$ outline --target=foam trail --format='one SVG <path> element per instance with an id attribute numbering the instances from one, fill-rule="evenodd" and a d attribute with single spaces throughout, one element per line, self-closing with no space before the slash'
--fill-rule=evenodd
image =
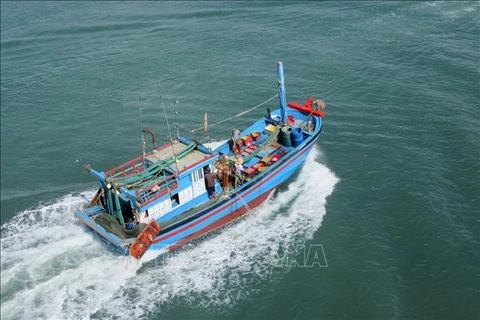
<path id="1" fill-rule="evenodd" d="M 1 318 L 16 319 L 29 319 L 36 318 L 63 319 L 99 317 L 104 318 L 138 318 L 180 298 L 197 306 L 226 308 L 252 294 L 252 287 L 260 281 L 269 281 L 288 272 L 288 268 L 278 268 L 278 252 L 296 243 L 302 243 L 311 238 L 320 225 L 325 213 L 325 199 L 333 190 L 338 180 L 328 168 L 314 160 L 320 153 L 315 147 L 305 163 L 298 177 L 285 189 L 237 223 L 226 228 L 171 255 L 166 254 L 157 259 L 159 252 L 150 252 L 139 263 L 132 261 L 128 267 L 129 258 L 120 257 L 78 223 L 74 223 L 73 210 L 85 204 L 84 195 L 67 196 L 52 204 L 21 213 L 2 227 L 2 299 Z M 93 190 L 86 197 L 93 196 Z"/>
<path id="2" fill-rule="evenodd" d="M 126 280 L 134 275 L 136 267 L 124 268 L 126 257 L 119 257 L 84 228 L 75 222 L 73 210 L 86 204 L 85 197 L 93 197 L 94 191 L 78 195 L 71 195 L 61 198 L 58 202 L 22 212 L 2 227 L 1 256 L 1 319 L 34 319 L 38 318 L 59 319 L 84 318 L 101 307 Z"/>
<path id="3" fill-rule="evenodd" d="M 167 257 L 163 256 L 159 261 L 160 265 L 148 265 L 124 287 L 119 291 L 115 297 L 105 308 L 106 314 L 117 317 L 138 318 L 178 298 L 205 308 L 219 307 L 226 310 L 232 304 L 252 294 L 252 286 L 259 281 L 268 281 L 275 277 L 279 269 L 281 273 L 287 272 L 288 268 L 278 268 L 279 260 L 278 252 L 298 243 L 303 243 L 312 237 L 314 232 L 320 227 L 325 211 L 324 205 L 327 197 L 333 190 L 338 178 L 326 167 L 315 161 L 320 152 L 315 148 L 307 159 L 297 179 L 289 184 L 289 188 L 249 214 L 246 218 L 214 235 Z M 135 306 L 127 311 L 124 305 Z"/>

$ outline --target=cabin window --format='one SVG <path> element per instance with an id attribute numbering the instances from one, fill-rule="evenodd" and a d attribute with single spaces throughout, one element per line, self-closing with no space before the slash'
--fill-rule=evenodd
<path id="1" fill-rule="evenodd" d="M 174 194 L 176 195 L 171 196 L 171 201 L 172 207 L 174 207 L 180 204 L 180 201 L 179 194 Z"/>
<path id="2" fill-rule="evenodd" d="M 152 207 L 149 208 L 150 212 L 150 216 L 154 219 L 156 219 L 158 218 L 167 212 L 172 208 L 171 205 L 171 200 L 172 199 L 168 198 L 167 199 L 163 201 L 158 203 Z"/>
<path id="3" fill-rule="evenodd" d="M 193 188 L 194 196 L 198 196 L 206 191 L 204 179 L 203 168 L 201 168 L 196 171 L 192 173 L 192 184 Z"/>
<path id="4" fill-rule="evenodd" d="M 178 193 L 180 204 L 186 203 L 187 202 L 193 198 L 193 196 L 192 187 L 187 187 L 187 188 L 183 190 Z"/>

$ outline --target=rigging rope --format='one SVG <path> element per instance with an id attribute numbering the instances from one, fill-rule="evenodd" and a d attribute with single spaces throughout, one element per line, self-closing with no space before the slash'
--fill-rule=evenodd
<path id="1" fill-rule="evenodd" d="M 235 118 L 241 116 L 258 108 L 278 97 L 278 93 L 270 98 L 259 104 L 253 107 L 228 118 L 223 119 L 215 123 L 211 124 L 209 124 L 209 127 L 215 126 Z M 189 129 L 184 127 L 180 125 L 178 125 L 179 127 L 188 131 L 192 133 L 195 133 L 196 131 L 204 129 L 204 126 L 194 129 Z"/>
<path id="2" fill-rule="evenodd" d="M 166 113 L 166 109 L 164 104 L 162 101 L 162 105 L 164 113 L 165 120 L 166 122 L 169 135 L 169 137 L 168 135 L 171 144 L 173 155 L 173 157 L 175 161 L 176 174 L 178 175 L 179 173 L 178 162 L 177 157 L 175 153 L 175 150 L 173 145 L 173 141 L 169 124 L 168 118 Z M 156 82 L 157 86 L 157 89 L 160 99 L 162 99 L 160 92 L 158 81 L 158 78 Z"/>

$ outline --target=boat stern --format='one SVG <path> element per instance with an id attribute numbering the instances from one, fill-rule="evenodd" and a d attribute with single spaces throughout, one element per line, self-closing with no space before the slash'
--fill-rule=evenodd
<path id="1" fill-rule="evenodd" d="M 74 213 L 77 218 L 92 231 L 101 238 L 108 243 L 114 246 L 120 252 L 125 255 L 129 255 L 129 248 L 131 244 L 135 241 L 135 238 L 123 239 L 120 238 L 116 235 L 111 232 L 107 231 L 104 227 L 95 221 L 94 216 L 105 212 L 96 207 L 91 207 L 84 210 L 76 210 Z"/>

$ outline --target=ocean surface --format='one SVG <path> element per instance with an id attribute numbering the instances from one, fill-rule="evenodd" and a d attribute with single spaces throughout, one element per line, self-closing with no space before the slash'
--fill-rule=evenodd
<path id="1" fill-rule="evenodd" d="M 480 319 L 480 3 L 474 2 L 98 2 L 1 2 L 1 319 Z M 187 246 L 171 255 L 148 257 L 138 263 L 119 255 L 74 220 L 73 211 L 84 206 L 96 190 L 96 183 L 81 167 L 83 160 L 104 171 L 141 154 L 140 111 L 142 107 L 145 127 L 154 129 L 161 143 L 169 141 L 161 103 L 165 104 L 170 121 L 191 129 L 202 126 L 206 110 L 211 124 L 252 107 L 277 94 L 276 61 L 283 60 L 288 101 L 304 102 L 310 95 L 327 103 L 323 134 L 302 168 L 265 203 L 239 222 Z M 209 144 L 229 138 L 232 128 L 243 129 L 266 112 L 263 107 L 242 117 L 211 128 L 208 133 L 192 134 L 184 128 L 179 133 Z M 178 120 L 173 112 L 177 100 Z M 267 106 L 277 108 L 276 99 Z"/>

